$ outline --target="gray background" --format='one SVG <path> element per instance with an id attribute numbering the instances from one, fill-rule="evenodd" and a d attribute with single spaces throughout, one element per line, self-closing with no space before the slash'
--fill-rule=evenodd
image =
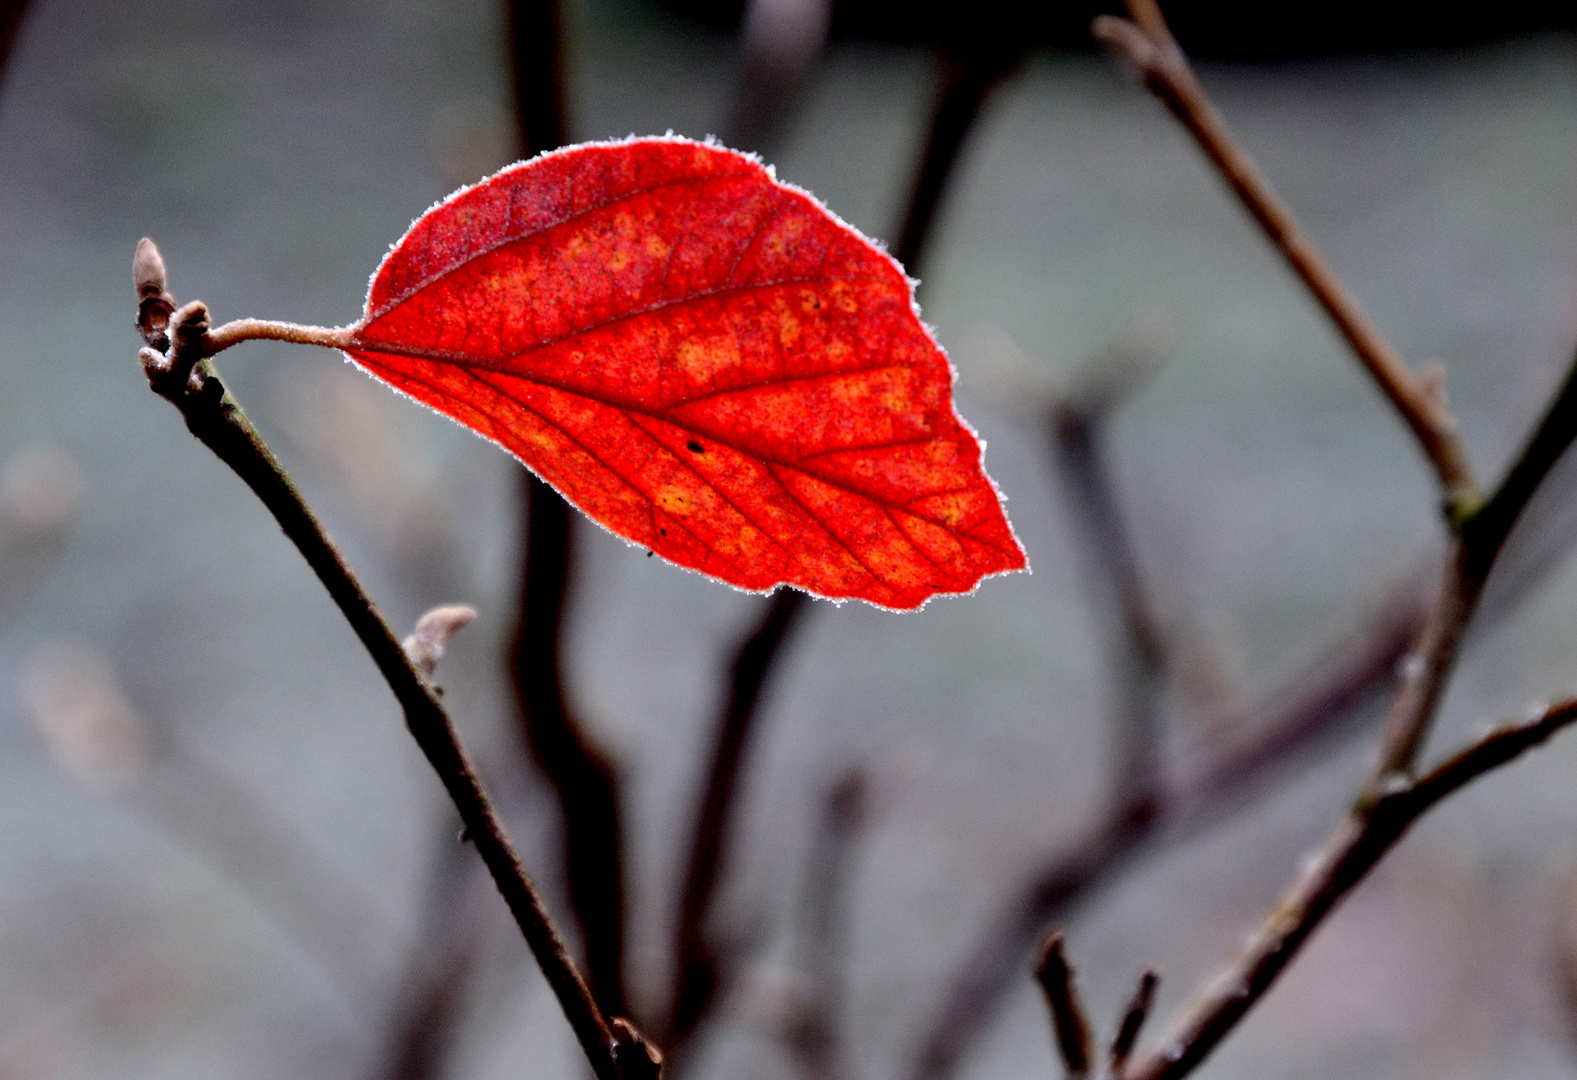
<path id="1" fill-rule="evenodd" d="M 338 324 L 359 315 L 367 275 L 414 215 L 511 156 L 501 11 L 450 4 L 40 3 L 22 30 L 0 104 L 0 461 L 42 445 L 70 456 L 83 490 L 58 549 L 10 543 L 0 645 L 0 1077 L 354 1077 L 374 1063 L 446 810 L 371 663 L 264 511 L 147 390 L 136 364 L 128 263 L 140 235 L 160 241 L 178 297 L 206 299 L 219 320 L 246 315 Z M 846 1016 L 860 1077 L 896 1077 L 953 964 L 1012 881 L 1100 810 L 1104 754 L 1102 660 L 1032 399 L 1141 309 L 1169 312 L 1178 349 L 1113 430 L 1121 493 L 1166 619 L 1207 630 L 1214 667 L 1246 688 L 1267 684 L 1335 619 L 1435 542 L 1432 487 L 1419 455 L 1317 312 L 1160 108 L 1104 59 L 1041 54 L 990 101 L 945 204 L 920 302 L 961 372 L 957 391 L 1035 569 L 909 616 L 820 604 L 772 688 L 731 900 L 760 931 L 761 985 L 770 987 L 813 798 L 842 762 L 874 762 L 879 813 L 857 869 Z M 1226 116 L 1374 318 L 1413 363 L 1439 359 L 1480 468 L 1493 475 L 1558 378 L 1577 335 L 1577 50 L 1567 38 L 1532 38 L 1455 53 L 1201 71 Z M 1211 1077 L 1566 1077 L 1575 1068 L 1553 972 L 1550 938 L 1577 848 L 1577 737 L 1567 737 L 1441 808 L 1362 888 L 1203 1073 Z M 220 365 L 398 627 L 439 601 L 471 601 L 483 612 L 440 670 L 462 732 L 515 795 L 511 825 L 557 898 L 547 800 L 509 769 L 508 697 L 498 675 L 514 597 L 517 467 L 495 448 L 385 391 L 325 352 L 253 344 Z M 679 570 L 588 527 L 570 617 L 570 675 L 576 702 L 630 765 L 636 973 L 661 979 L 674 868 L 725 648 L 765 603 Z M 1070 946 L 1102 1020 L 1115 1011 L 1141 965 L 1161 967 L 1163 1016 L 1224 959 L 1338 814 L 1368 759 L 1360 738 L 1205 836 L 1152 858 L 1094 898 L 1070 925 Z M 811 83 L 776 166 L 871 236 L 891 236 L 935 83 L 930 56 L 916 48 L 836 45 Z M 733 41 L 632 1 L 578 0 L 566 16 L 572 132 L 580 138 L 716 130 L 733 87 Z M 1439 724 L 1438 747 L 1577 684 L 1577 568 L 1559 568 L 1531 603 L 1476 641 Z M 556 1007 L 505 926 L 447 1068 L 454 1077 L 564 1077 L 582 1070 Z M 92 665 L 49 666 L 64 643 L 107 664 L 95 682 L 125 738 L 149 740 L 118 782 L 98 782 L 47 749 L 51 695 Z M 980 1079 L 1055 1075 L 1045 1021 L 1029 978 L 965 1070 Z M 720 1075 L 792 1076 L 747 1001 L 708 1044 L 705 1068 Z M 1172 752 L 1183 759 L 1213 737 L 1187 705 L 1175 709 Z"/>

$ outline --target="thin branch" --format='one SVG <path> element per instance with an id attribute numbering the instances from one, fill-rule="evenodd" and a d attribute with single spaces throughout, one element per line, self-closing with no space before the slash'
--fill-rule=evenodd
<path id="1" fill-rule="evenodd" d="M 1126 1007 L 1111 1045 L 1109 1055 L 1108 1076 L 1121 1077 L 1145 1020 L 1148 1016 L 1159 981 L 1159 975 L 1153 970 L 1146 970 L 1142 975 L 1132 998 Z"/>
<path id="2" fill-rule="evenodd" d="M 570 902 L 584 934 L 589 977 L 597 1000 L 611 1016 L 626 1013 L 623 980 L 625 915 L 620 771 L 612 757 L 586 731 L 567 701 L 561 646 L 564 609 L 573 556 L 573 512 L 557 491 L 523 470 L 528 524 L 521 581 L 520 614 L 511 648 L 511 674 L 527 746 L 557 794 L 563 818 L 563 858 Z"/>
<path id="3" fill-rule="evenodd" d="M 494 878 L 599 1080 L 618 1080 L 608 1020 L 597 1006 L 513 846 L 461 744 L 448 715 L 285 472 L 217 376 L 207 358 L 214 352 L 206 306 L 196 302 L 174 312 L 169 325 L 167 352 L 147 347 L 141 355 L 152 389 L 178 407 L 190 431 L 251 487 L 313 569 L 360 639 L 404 710 L 407 727 L 449 792 L 471 840 Z M 166 336 L 162 332 L 148 334 L 151 342 Z"/>
<path id="4" fill-rule="evenodd" d="M 1459 533 L 1448 551 L 1440 596 L 1388 720 L 1370 786 L 1371 793 L 1385 786 L 1387 774 L 1410 770 L 1426 740 L 1439 699 L 1495 561 L 1520 516 L 1547 474 L 1577 435 L 1577 362 L 1575 358 L 1563 383 L 1495 493 L 1460 521 Z"/>
<path id="5" fill-rule="evenodd" d="M 688 850 L 689 857 L 682 887 L 675 930 L 676 972 L 665 1042 L 671 1054 L 688 1039 L 711 1006 L 718 992 L 721 961 L 707 926 L 720 881 L 724 855 L 731 835 L 740 777 L 755 728 L 762 689 L 809 598 L 799 591 L 783 588 L 772 598 L 761 623 L 739 648 L 732 662 L 729 693 L 717 730 L 711 761 Z"/>
<path id="6" fill-rule="evenodd" d="M 1112 408 L 1121 403 L 1121 393 L 1085 395 L 1074 391 L 1056 399 L 1047 418 L 1083 561 L 1090 570 L 1081 577 L 1091 595 L 1092 606 L 1107 630 L 1107 652 L 1113 666 L 1108 680 L 1112 690 L 1111 723 L 1115 744 L 1111 797 L 1119 815 L 1152 807 L 1160 771 L 1161 711 L 1167 676 L 1166 649 L 1106 463 L 1102 436 Z"/>
<path id="7" fill-rule="evenodd" d="M 1577 720 L 1577 697 L 1556 703 L 1526 721 L 1506 725 L 1451 755 L 1414 782 L 1397 779 L 1393 789 L 1358 804 L 1340 823 L 1297 881 L 1277 903 L 1238 959 L 1217 977 L 1162 1042 L 1123 1074 L 1125 1080 L 1177 1080 L 1195 1069 L 1260 998 L 1327 915 L 1427 810 L 1477 777 L 1507 763 Z"/>
<path id="8" fill-rule="evenodd" d="M 1147 86 L 1181 122 L 1326 313 L 1414 435 L 1438 476 L 1450 517 L 1470 511 L 1479 497 L 1479 486 L 1454 419 L 1441 394 L 1413 375 L 1321 256 L 1245 151 L 1238 145 L 1199 84 L 1153 0 L 1130 0 L 1131 21 L 1103 15 L 1094 21 L 1093 32 L 1139 72 Z"/>
<path id="9" fill-rule="evenodd" d="M 1059 931 L 1049 931 L 1043 940 L 1035 975 L 1043 990 L 1052 1020 L 1058 1048 L 1065 1065 L 1069 1080 L 1081 1080 L 1089 1071 L 1093 1056 L 1093 1035 L 1076 981 L 1076 972 L 1066 959 L 1063 934 Z"/>
<path id="10" fill-rule="evenodd" d="M 910 1074 L 915 1080 L 941 1080 L 951 1074 L 965 1050 L 983 1034 L 1000 1001 L 1020 976 L 1025 958 L 1048 923 L 1064 918 L 1097 889 L 1124 873 L 1146 846 L 1163 837 L 1187 837 L 1225 818 L 1229 810 L 1268 778 L 1347 726 L 1390 680 L 1425 622 L 1429 606 L 1416 575 L 1410 574 L 1384 592 L 1381 600 L 1364 611 L 1353 628 L 1344 627 L 1314 659 L 1223 726 L 1251 732 L 1218 751 L 1173 786 L 1156 788 L 1153 812 L 1134 813 L 1121 805 L 1089 827 L 1087 833 L 1036 869 L 1014 892 L 955 973 L 940 1008 L 927 1027 Z M 1130 804 L 1144 809 L 1145 799 Z"/>
<path id="11" fill-rule="evenodd" d="M 869 785 L 864 770 L 855 766 L 838 778 L 822 799 L 803 874 L 795 929 L 797 964 L 807 980 L 807 992 L 782 1035 L 806 1076 L 822 1080 L 839 1080 L 850 1075 L 843 1044 L 843 970 L 848 958 L 847 923 L 855 845 L 865 830 L 869 809 Z"/>
<path id="12" fill-rule="evenodd" d="M 967 136 L 992 89 L 1021 62 L 1031 42 L 1024 35 L 990 33 L 981 28 L 977 40 L 967 44 L 961 52 L 944 50 L 940 57 L 940 85 L 928 127 L 926 141 L 892 253 L 912 277 L 918 277 L 936 215 Z"/>

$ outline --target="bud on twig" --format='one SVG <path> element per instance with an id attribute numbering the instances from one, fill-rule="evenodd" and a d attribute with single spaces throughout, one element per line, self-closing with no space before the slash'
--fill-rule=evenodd
<path id="1" fill-rule="evenodd" d="M 173 296 L 167 291 L 166 272 L 162 257 L 152 240 L 144 237 L 139 243 L 134 257 L 133 276 L 139 302 L 137 326 L 149 345 L 161 351 L 168 348 L 167 330 L 175 305 Z"/>
<path id="2" fill-rule="evenodd" d="M 453 634 L 473 620 L 477 614 L 476 609 L 467 605 L 446 605 L 433 608 L 420 618 L 413 632 L 403 643 L 403 648 L 413 664 L 425 678 L 431 678 Z"/>

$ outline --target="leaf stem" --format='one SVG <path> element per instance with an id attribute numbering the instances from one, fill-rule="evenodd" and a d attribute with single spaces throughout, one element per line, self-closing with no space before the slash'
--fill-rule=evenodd
<path id="1" fill-rule="evenodd" d="M 251 340 L 272 340 L 346 350 L 357 343 L 357 325 L 331 328 L 278 321 L 247 318 L 232 321 L 210 331 L 206 337 L 206 356 L 210 356 L 243 342 Z"/>

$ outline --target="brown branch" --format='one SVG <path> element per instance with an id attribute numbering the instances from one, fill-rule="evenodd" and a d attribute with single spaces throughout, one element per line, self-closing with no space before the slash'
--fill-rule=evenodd
<path id="1" fill-rule="evenodd" d="M 1091 30 L 1141 74 L 1145 84 L 1180 121 L 1328 316 L 1414 435 L 1437 474 L 1451 519 L 1471 510 L 1479 497 L 1479 487 L 1454 418 L 1441 395 L 1412 374 L 1321 256 L 1245 151 L 1237 143 L 1196 79 L 1153 0 L 1129 0 L 1132 21 L 1101 15 Z"/>
<path id="2" fill-rule="evenodd" d="M 710 935 L 708 924 L 720 880 L 724 856 L 730 838 L 740 777 L 759 714 L 759 701 L 766 681 L 809 598 L 803 593 L 784 587 L 771 599 L 761 623 L 737 650 L 731 668 L 730 691 L 718 726 L 709 768 L 691 838 L 675 928 L 676 969 L 668 1022 L 664 1033 L 665 1045 L 673 1055 L 694 1031 L 717 997 L 722 960 Z"/>
<path id="3" fill-rule="evenodd" d="M 1048 932 L 1043 940 L 1035 975 L 1043 990 L 1052 1020 L 1058 1048 L 1070 1080 L 1080 1080 L 1088 1074 L 1093 1056 L 1093 1035 L 1076 981 L 1076 972 L 1066 959 L 1063 933 L 1054 930 Z"/>
<path id="4" fill-rule="evenodd" d="M 1157 1048 L 1146 1054 L 1123 1074 L 1124 1080 L 1177 1080 L 1192 1071 L 1256 1003 L 1328 914 L 1427 810 L 1474 779 L 1510 761 L 1577 719 L 1577 697 L 1553 704 L 1529 720 L 1504 726 L 1453 754 L 1412 783 L 1397 777 L 1394 787 L 1371 800 L 1362 800 L 1341 822 L 1300 877 L 1275 906 L 1239 958 L 1216 978 Z"/>
<path id="5" fill-rule="evenodd" d="M 1393 674 L 1421 630 L 1427 614 L 1427 598 L 1416 574 L 1407 574 L 1359 617 L 1355 626 L 1334 633 L 1332 645 L 1317 652 L 1313 660 L 1222 726 L 1251 732 L 1226 745 L 1172 786 L 1158 786 L 1152 796 L 1154 811 L 1135 814 L 1119 805 L 1091 826 L 1082 837 L 1032 872 L 985 929 L 952 978 L 940 1008 L 930 1022 L 910 1074 L 916 1080 L 941 1080 L 951 1074 L 964 1051 L 982 1035 L 1002 998 L 1018 979 L 1026 957 L 1048 923 L 1064 918 L 1097 889 L 1124 873 L 1146 846 L 1164 837 L 1185 838 L 1225 818 L 1230 809 L 1276 773 L 1350 725 Z M 1130 804 L 1145 809 L 1146 799 Z"/>
<path id="6" fill-rule="evenodd" d="M 1106 652 L 1113 664 L 1108 681 L 1112 690 L 1111 723 L 1115 744 L 1111 797 L 1115 815 L 1141 817 L 1153 810 L 1160 769 L 1161 713 L 1167 677 L 1166 650 L 1105 459 L 1103 433 L 1112 409 L 1121 402 L 1121 390 L 1083 394 L 1076 389 L 1053 402 L 1048 422 L 1080 552 L 1088 571 L 1082 577 L 1099 621 L 1106 627 Z M 1086 382 L 1107 382 L 1103 364 Z"/>
<path id="7" fill-rule="evenodd" d="M 570 709 L 563 678 L 561 647 L 564 603 L 572 564 L 574 511 L 550 486 L 523 471 L 528 524 L 521 584 L 520 615 L 511 649 L 511 672 L 527 746 L 556 791 L 563 818 L 563 857 L 570 901 L 584 934 L 589 977 L 598 1002 L 611 1016 L 625 1013 L 623 981 L 624 953 L 624 883 L 620 772 L 611 756 L 596 743 Z"/>
<path id="8" fill-rule="evenodd" d="M 206 445 L 254 491 L 313 569 L 371 656 L 404 711 L 408 729 L 443 782 L 474 845 L 494 878 L 599 1080 L 618 1080 L 608 1020 L 597 1006 L 524 867 L 431 685 L 420 674 L 279 463 L 218 377 L 208 359 L 214 350 L 206 307 L 195 302 L 173 313 L 166 331 L 150 329 L 146 335 L 151 345 L 167 341 L 166 351 L 146 347 L 141 355 L 152 389 L 177 407 L 193 435 Z"/>
<path id="9" fill-rule="evenodd" d="M 1159 975 L 1153 970 L 1146 970 L 1142 975 L 1133 995 L 1123 1014 L 1110 1048 L 1107 1075 L 1114 1077 L 1121 1077 L 1145 1020 L 1148 1016 L 1159 981 Z"/>
<path id="10" fill-rule="evenodd" d="M 782 1036 L 807 1077 L 823 1080 L 838 1080 L 850 1074 L 843 1047 L 843 968 L 847 958 L 847 910 L 856 843 L 864 831 L 869 811 L 869 785 L 864 771 L 856 766 L 842 775 L 825 793 L 813 832 L 803 875 L 796 922 L 797 965 L 807 980 L 807 993 L 792 1014 Z"/>
<path id="11" fill-rule="evenodd" d="M 892 253 L 912 277 L 918 277 L 936 214 L 967 136 L 992 89 L 1020 63 L 1030 43 L 1027 37 L 1010 33 L 988 34 L 981 28 L 977 40 L 967 43 L 961 51 L 944 50 L 939 57 L 940 84 L 928 127 L 926 139 Z"/>
<path id="12" fill-rule="evenodd" d="M 1377 766 L 1353 811 L 1336 827 L 1317 858 L 1276 906 L 1241 957 L 1196 1000 L 1161 1049 L 1149 1054 L 1129 1075 L 1140 1080 L 1176 1080 L 1202 1061 L 1268 988 L 1319 923 L 1417 819 L 1434 804 L 1482 773 L 1509 761 L 1577 718 L 1577 698 L 1559 703 L 1524 723 L 1508 725 L 1449 757 L 1415 781 L 1408 775 L 1426 736 L 1456 652 L 1493 564 L 1523 509 L 1577 433 L 1577 363 L 1493 496 L 1460 522 L 1460 535 L 1451 546 L 1445 588 L 1433 611 L 1419 652 L 1390 712 Z"/>

